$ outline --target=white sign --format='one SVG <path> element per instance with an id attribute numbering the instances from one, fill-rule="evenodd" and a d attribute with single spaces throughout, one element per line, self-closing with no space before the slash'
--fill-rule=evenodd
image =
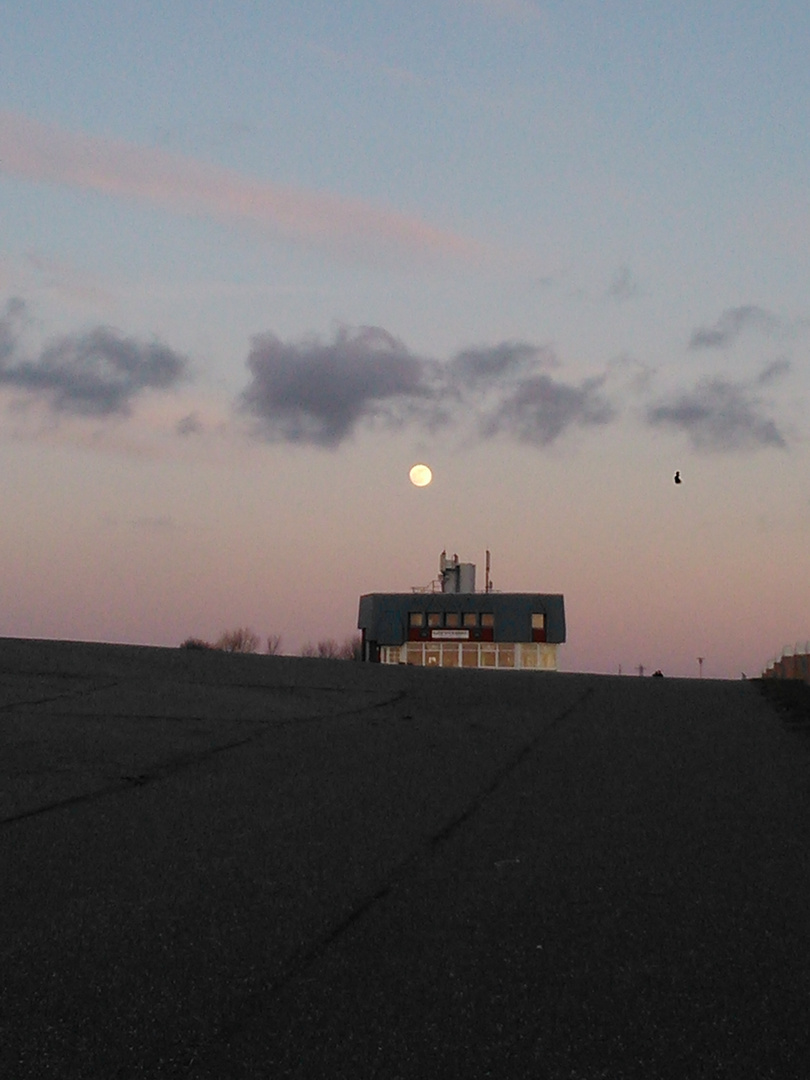
<path id="1" fill-rule="evenodd" d="M 435 629 L 431 631 L 431 639 L 436 640 L 468 640 L 470 635 L 469 630 L 465 629 Z"/>

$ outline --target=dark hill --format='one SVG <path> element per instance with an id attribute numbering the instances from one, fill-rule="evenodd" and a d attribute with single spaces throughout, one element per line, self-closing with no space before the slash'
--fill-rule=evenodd
<path id="1" fill-rule="evenodd" d="M 810 746 L 801 727 L 773 708 L 756 682 L 421 670 L 325 661 L 116 646 L 2 640 L 0 649 L 0 1074 L 14 1079 L 236 1077 L 413 1080 L 443 1076 L 586 1080 L 721 1077 L 789 1080 L 807 1075 Z"/>

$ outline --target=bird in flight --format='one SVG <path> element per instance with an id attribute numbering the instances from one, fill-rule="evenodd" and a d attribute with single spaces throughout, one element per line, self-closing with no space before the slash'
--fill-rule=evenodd
<path id="1" fill-rule="evenodd" d="M 682 481 L 679 470 L 678 469 L 675 473 L 674 478 L 674 482 L 676 485 L 682 483 Z"/>

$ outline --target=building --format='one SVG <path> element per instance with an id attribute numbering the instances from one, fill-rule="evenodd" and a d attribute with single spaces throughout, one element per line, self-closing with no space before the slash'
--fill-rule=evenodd
<path id="1" fill-rule="evenodd" d="M 406 593 L 374 593 L 361 596 L 359 604 L 358 627 L 362 633 L 362 654 L 365 661 L 423 666 L 510 669 L 557 670 L 557 646 L 566 640 L 564 601 L 562 594 L 504 593 L 491 591 L 488 572 L 485 592 L 475 592 L 475 565 L 459 563 L 458 556 L 449 557 L 442 553 L 438 586 Z"/>

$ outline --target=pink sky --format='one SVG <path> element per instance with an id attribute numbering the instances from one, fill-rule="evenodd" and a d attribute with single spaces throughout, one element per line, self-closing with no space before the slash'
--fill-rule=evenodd
<path id="1" fill-rule="evenodd" d="M 810 7 L 789 2 L 776 21 L 742 8 L 731 25 L 710 8 L 652 6 L 634 21 L 612 2 L 538 6 L 533 0 L 442 0 L 409 8 L 330 3 L 102 5 L 76 0 L 68 5 L 8 5 L 0 43 L 0 453 L 0 634 L 174 644 L 241 626 L 282 637 L 285 649 L 354 633 L 359 595 L 428 584 L 444 548 L 480 566 L 489 548 L 498 590 L 564 593 L 569 627 L 561 668 L 696 675 L 756 675 L 776 652 L 810 636 L 810 590 L 804 569 L 810 524 L 810 274 L 806 209 L 807 147 L 796 134 L 810 127 Z M 434 483 L 419 491 L 407 481 L 416 460 L 433 468 Z"/>
<path id="2" fill-rule="evenodd" d="M 209 216 L 307 243 L 334 244 L 352 250 L 364 245 L 452 258 L 477 258 L 484 252 L 481 245 L 398 212 L 325 193 L 310 192 L 252 180 L 232 171 L 154 148 L 133 145 L 123 141 L 64 130 L 0 108 L 0 174 L 36 183 L 63 185 L 117 198 L 143 200 L 182 214 Z"/>

